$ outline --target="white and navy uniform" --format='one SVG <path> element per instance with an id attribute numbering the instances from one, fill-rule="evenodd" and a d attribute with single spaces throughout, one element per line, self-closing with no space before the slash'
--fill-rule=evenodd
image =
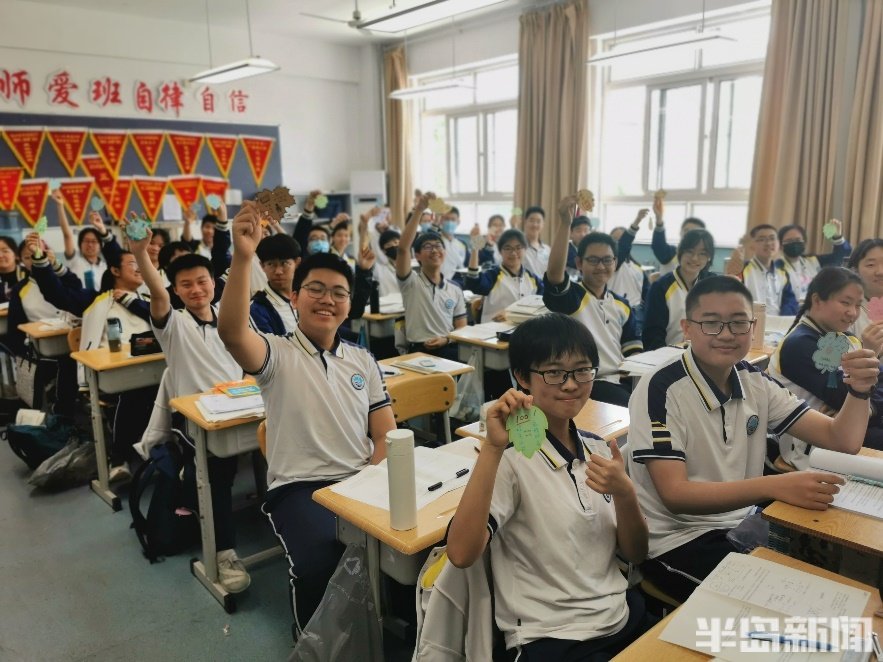
<path id="1" fill-rule="evenodd" d="M 691 286 L 685 282 L 678 267 L 674 271 L 662 276 L 651 286 L 647 304 L 642 337 L 645 351 L 657 349 L 664 346 L 683 342 L 684 338 L 680 322 L 686 318 L 685 302 L 690 289 L 695 283 L 712 274 L 702 271 Z"/>
<path id="2" fill-rule="evenodd" d="M 630 424 L 628 437 L 627 470 L 635 486 L 640 505 L 649 525 L 649 559 L 686 544 L 709 531 L 734 528 L 748 515 L 751 506 L 721 513 L 701 514 L 673 513 L 666 508 L 656 489 L 645 464 L 648 459 L 685 462 L 688 479 L 693 482 L 728 482 L 763 476 L 767 431 L 783 435 L 810 407 L 764 373 L 744 360 L 735 365 L 730 376 L 731 395 L 727 397 L 699 368 L 691 348 L 641 379 L 629 402 Z"/>
<path id="3" fill-rule="evenodd" d="M 136 300 L 149 301 L 149 297 L 130 293 L 126 293 L 119 302 L 115 299 L 113 290 L 108 290 L 98 295 L 84 312 L 82 318 L 82 328 L 80 344 L 80 350 L 94 349 L 107 346 L 107 319 L 116 317 L 121 323 L 121 339 L 123 343 L 128 342 L 132 334 L 143 333 L 150 330 L 149 324 L 141 317 L 129 310 L 129 306 Z"/>
<path id="4" fill-rule="evenodd" d="M 337 256 L 341 259 L 346 262 L 349 267 L 355 272 L 355 261 L 346 251 L 345 249 L 343 253 L 336 252 L 338 251 L 332 247 L 329 250 L 330 253 Z"/>
<path id="5" fill-rule="evenodd" d="M 443 235 L 441 235 L 445 251 L 445 255 L 441 270 L 446 280 L 453 279 L 458 269 L 468 266 L 468 258 L 469 252 L 465 243 L 456 236 L 449 239 Z"/>
<path id="6" fill-rule="evenodd" d="M 536 275 L 543 276 L 547 269 L 551 250 L 550 246 L 540 241 L 538 246 L 528 245 L 525 250 L 522 260 L 523 266 Z"/>
<path id="7" fill-rule="evenodd" d="M 672 272 L 677 267 L 679 263 L 677 259 L 677 248 L 667 243 L 665 226 L 654 226 L 651 243 L 651 248 L 656 258 L 660 265 L 659 272 L 661 276 Z"/>
<path id="8" fill-rule="evenodd" d="M 766 315 L 789 316 L 797 315 L 799 306 L 790 283 L 788 273 L 773 260 L 767 269 L 755 256 L 745 264 L 742 273 L 742 280 L 751 293 L 755 302 L 766 304 Z"/>
<path id="9" fill-rule="evenodd" d="M 608 284 L 609 289 L 625 299 L 633 309 L 643 304 L 643 294 L 646 277 L 640 266 L 632 261 L 629 260 L 619 265 Z"/>
<path id="10" fill-rule="evenodd" d="M 492 267 L 483 271 L 479 268 L 470 270 L 466 280 L 466 287 L 473 292 L 484 296 L 481 314 L 481 320 L 487 322 L 493 321 L 496 315 L 505 310 L 507 306 L 527 296 L 535 294 L 542 294 L 543 290 L 542 282 L 539 277 L 522 267 L 518 274 L 511 273 L 501 265 Z"/>
<path id="11" fill-rule="evenodd" d="M 198 241 L 194 249 L 194 253 L 200 255 L 209 259 L 211 259 L 212 255 L 212 248 L 208 246 L 201 241 Z"/>
<path id="12" fill-rule="evenodd" d="M 840 237 L 831 240 L 834 247 L 832 253 L 819 255 L 803 255 L 792 261 L 786 258 L 777 260 L 777 264 L 787 271 L 792 288 L 797 299 L 801 302 L 805 299 L 807 289 L 813 279 L 824 266 L 842 266 L 844 262 L 852 252 L 852 247 L 844 237 Z"/>
<path id="13" fill-rule="evenodd" d="M 394 264 L 387 259 L 381 262 L 378 256 L 378 260 L 375 264 L 373 270 L 373 275 L 378 284 L 379 296 L 383 297 L 391 294 L 400 292 Z"/>
<path id="14" fill-rule="evenodd" d="M 624 357 L 642 351 L 643 345 L 636 332 L 635 321 L 631 308 L 626 301 L 606 288 L 602 296 L 598 298 L 594 295 L 581 283 L 575 283 L 566 279 L 562 284 L 551 284 L 546 277 L 544 284 L 543 302 L 550 311 L 570 315 L 586 326 L 592 334 L 599 352 L 598 380 L 619 384 L 619 367 Z"/>
<path id="15" fill-rule="evenodd" d="M 65 258 L 66 265 L 70 271 L 74 273 L 80 280 L 84 287 L 98 291 L 101 289 L 101 280 L 103 275 L 107 269 L 107 264 L 103 257 L 99 255 L 95 264 L 90 263 L 79 252 L 69 259 Z"/>
<path id="16" fill-rule="evenodd" d="M 490 546 L 492 562 L 496 623 L 505 635 L 506 648 L 511 648 L 548 637 L 581 641 L 612 635 L 622 629 L 628 619 L 629 611 L 626 601 L 627 582 L 617 567 L 615 552 L 617 544 L 615 507 L 610 496 L 597 493 L 585 484 L 586 458 L 594 453 L 610 458 L 610 452 L 603 440 L 591 433 L 579 431 L 575 457 L 551 433 L 531 459 L 521 455 L 511 445 L 504 451 L 497 471 L 489 513 Z"/>
<path id="17" fill-rule="evenodd" d="M 289 298 L 277 292 L 269 284 L 253 296 L 250 308 L 250 316 L 252 327 L 265 333 L 272 333 L 278 335 L 286 335 L 295 331 L 298 319 L 297 313 Z"/>
<path id="18" fill-rule="evenodd" d="M 454 321 L 466 316 L 466 306 L 462 289 L 443 275 L 438 285 L 431 282 L 422 271 L 412 269 L 404 279 L 398 279 L 398 285 L 402 295 L 406 318 L 405 325 L 407 342 L 412 343 L 423 343 L 431 338 L 447 336 L 454 328 Z"/>

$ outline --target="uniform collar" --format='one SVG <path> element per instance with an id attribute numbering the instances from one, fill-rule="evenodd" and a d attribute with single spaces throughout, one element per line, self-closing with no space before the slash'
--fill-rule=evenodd
<path id="1" fill-rule="evenodd" d="M 576 455 L 574 456 L 552 433 L 547 430 L 545 439 L 538 452 L 550 470 L 556 471 L 564 467 L 575 460 L 585 461 L 585 453 L 590 450 L 583 440 L 576 427 L 575 423 L 571 420 L 569 423 L 569 434 L 575 433 L 580 442 L 576 445 Z"/>
<path id="2" fill-rule="evenodd" d="M 292 340 L 311 356 L 321 355 L 325 351 L 318 347 L 305 335 L 298 324 L 292 335 Z M 343 358 L 343 346 L 339 334 L 336 334 L 333 348 L 326 353 L 332 354 L 338 358 Z"/>
<path id="3" fill-rule="evenodd" d="M 284 296 L 276 291 L 269 284 L 264 287 L 264 291 L 268 299 L 272 301 L 276 307 L 281 307 L 286 305 L 291 306 L 290 300 L 285 298 Z"/>
<path id="4" fill-rule="evenodd" d="M 673 271 L 673 276 L 676 283 L 686 292 L 689 292 L 690 286 L 684 279 L 680 273 L 678 265 Z M 699 276 L 697 274 L 696 283 L 699 279 Z"/>
<path id="5" fill-rule="evenodd" d="M 591 298 L 594 298 L 600 301 L 605 300 L 608 296 L 609 291 L 607 286 L 605 283 L 604 289 L 600 297 L 596 297 L 592 291 L 586 286 L 584 282 L 580 281 L 580 283 Z"/>
<path id="6" fill-rule="evenodd" d="M 817 323 L 808 316 L 809 315 L 804 314 L 801 318 L 799 324 L 804 325 L 808 327 L 820 335 L 824 335 L 825 333 Z"/>
<path id="7" fill-rule="evenodd" d="M 769 268 L 765 267 L 758 259 L 755 255 L 751 261 L 761 272 L 765 272 L 774 273 L 777 267 L 775 259 L 771 260 Z"/>
<path id="8" fill-rule="evenodd" d="M 202 327 L 206 326 L 217 327 L 217 315 L 215 310 L 213 306 L 210 307 L 212 314 L 212 320 L 209 321 L 203 320 L 199 318 L 189 310 L 185 309 L 186 311 L 192 318 L 197 324 L 198 326 Z"/>
<path id="9" fill-rule="evenodd" d="M 430 280 L 424 273 L 421 268 L 419 271 L 420 276 L 429 286 L 438 288 L 439 290 L 445 286 L 445 280 L 444 276 L 442 272 L 439 273 L 440 280 L 437 285 Z"/>
<path id="10" fill-rule="evenodd" d="M 739 372 L 734 365 L 729 378 L 732 395 L 728 398 L 701 369 L 696 362 L 691 347 L 683 355 L 681 360 L 686 372 L 696 389 L 707 411 L 711 411 L 722 406 L 731 399 L 743 399 L 744 395 Z"/>

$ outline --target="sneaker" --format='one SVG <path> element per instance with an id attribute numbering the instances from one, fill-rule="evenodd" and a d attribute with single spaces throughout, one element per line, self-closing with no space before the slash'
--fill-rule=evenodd
<path id="1" fill-rule="evenodd" d="M 126 465 L 117 466 L 111 467 L 109 471 L 109 482 L 112 483 L 131 479 L 131 473 Z"/>
<path id="2" fill-rule="evenodd" d="M 236 555 L 235 550 L 229 549 L 217 553 L 218 573 L 219 582 L 225 590 L 231 593 L 238 593 L 243 591 L 249 587 L 250 583 L 250 577 L 243 564 Z"/>

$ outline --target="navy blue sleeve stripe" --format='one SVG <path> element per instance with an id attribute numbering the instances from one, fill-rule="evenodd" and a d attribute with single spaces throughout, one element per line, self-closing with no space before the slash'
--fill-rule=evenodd
<path id="1" fill-rule="evenodd" d="M 784 433 L 801 417 L 810 409 L 806 403 L 801 401 L 799 405 L 774 429 L 772 431 L 775 435 L 780 435 Z"/>
<path id="2" fill-rule="evenodd" d="M 643 464 L 646 460 L 659 459 L 686 461 L 685 453 L 682 451 L 659 449 L 655 449 L 636 450 L 632 452 L 632 457 L 635 462 Z"/>

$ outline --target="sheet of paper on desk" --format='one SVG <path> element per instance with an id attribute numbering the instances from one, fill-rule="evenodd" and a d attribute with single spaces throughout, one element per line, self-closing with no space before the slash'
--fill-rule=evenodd
<path id="1" fill-rule="evenodd" d="M 496 340 L 498 332 L 502 332 L 509 331 L 515 328 L 515 325 L 503 322 L 490 322 L 471 326 L 466 326 L 456 330 L 451 333 L 452 336 L 471 339 L 486 340 Z"/>
<path id="2" fill-rule="evenodd" d="M 0 310 L 7 310 L 9 307 L 9 303 L 8 301 L 6 302 L 0 303 Z"/>
<path id="3" fill-rule="evenodd" d="M 201 402 L 197 400 L 196 407 L 205 420 L 211 423 L 217 423 L 242 418 L 263 417 L 265 414 L 264 406 L 247 409 L 218 413 L 211 413 Z"/>
<path id="4" fill-rule="evenodd" d="M 666 346 L 657 349 L 633 355 L 624 360 L 620 365 L 620 370 L 633 375 L 642 375 L 665 363 L 669 360 L 684 353 L 684 348 L 676 347 Z"/>
<path id="5" fill-rule="evenodd" d="M 222 414 L 257 409 L 263 409 L 264 404 L 261 395 L 256 395 L 233 398 L 222 394 L 214 394 L 210 395 L 203 395 L 198 399 L 198 403 L 207 411 L 212 414 Z"/>
<path id="6" fill-rule="evenodd" d="M 814 448 L 810 455 L 810 464 L 811 468 L 840 474 L 849 477 L 847 482 L 834 497 L 833 506 L 847 510 L 878 518 L 883 518 L 883 459 L 860 455 L 853 455 L 824 449 Z"/>
<path id="7" fill-rule="evenodd" d="M 660 639 L 725 660 L 744 660 L 802 662 L 813 662 L 850 659 L 837 652 L 758 652 L 770 650 L 769 643 L 749 640 L 745 636 L 748 631 L 786 632 L 787 617 L 819 618 L 819 628 L 827 627 L 833 617 L 857 618 L 862 615 L 870 596 L 868 592 L 767 560 L 731 552 L 675 613 L 672 619 L 660 635 Z M 716 640 L 721 649 L 712 651 L 709 647 Z M 773 626 L 762 619 L 773 619 L 779 625 Z M 833 641 L 836 637 L 827 637 L 827 641 Z"/>
<path id="8" fill-rule="evenodd" d="M 443 372 L 449 373 L 464 368 L 468 368 L 467 364 L 432 356 L 418 357 L 406 360 L 394 362 L 394 365 L 404 369 L 425 374 L 431 374 Z"/>

